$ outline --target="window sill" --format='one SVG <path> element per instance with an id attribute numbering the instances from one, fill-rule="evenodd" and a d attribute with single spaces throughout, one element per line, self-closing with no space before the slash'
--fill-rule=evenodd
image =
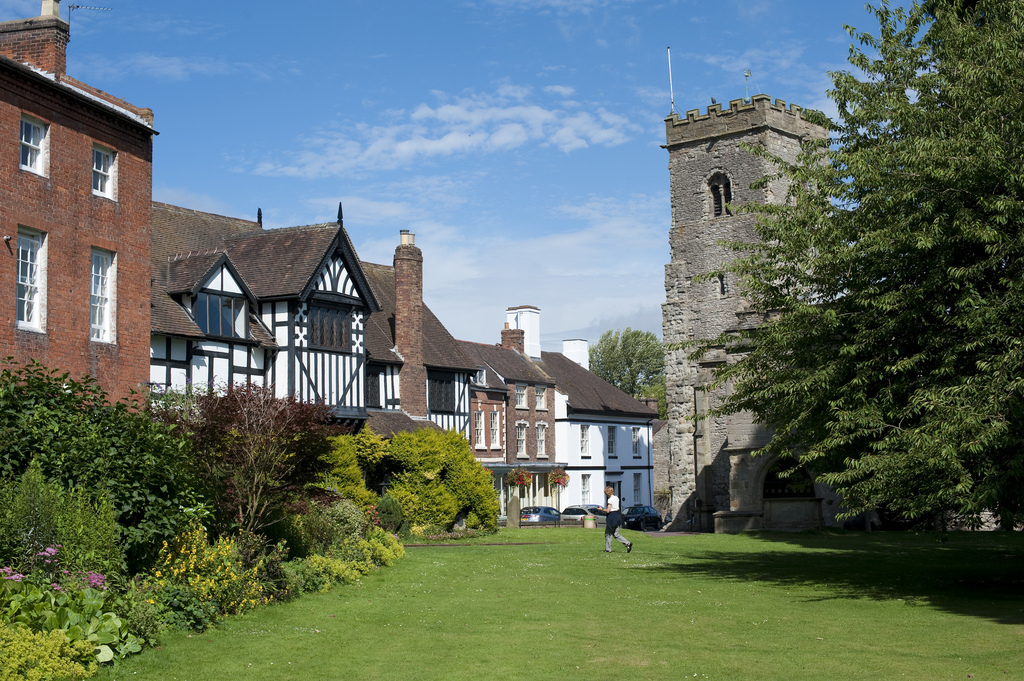
<path id="1" fill-rule="evenodd" d="M 474 447 L 475 451 L 476 450 L 486 451 L 488 448 L 484 445 L 479 445 L 479 444 Z"/>
<path id="2" fill-rule="evenodd" d="M 47 178 L 48 176 L 44 173 L 30 167 L 22 166 L 19 165 L 19 170 L 35 175 L 42 178 Z"/>
<path id="3" fill-rule="evenodd" d="M 117 200 L 114 197 L 94 192 L 92 194 L 93 197 L 107 200 L 117 204 Z"/>
<path id="4" fill-rule="evenodd" d="M 550 457 L 546 454 L 538 454 L 537 457 L 537 459 L 547 459 Z"/>
<path id="5" fill-rule="evenodd" d="M 527 460 L 530 458 L 525 454 L 517 454 L 516 458 L 519 459 Z"/>
<path id="6" fill-rule="evenodd" d="M 115 346 L 117 341 L 113 340 L 103 340 L 90 338 L 91 343 L 109 346 Z"/>
<path id="7" fill-rule="evenodd" d="M 15 330 L 26 332 L 42 335 L 46 335 L 46 331 L 39 327 L 29 326 L 18 323 Z"/>

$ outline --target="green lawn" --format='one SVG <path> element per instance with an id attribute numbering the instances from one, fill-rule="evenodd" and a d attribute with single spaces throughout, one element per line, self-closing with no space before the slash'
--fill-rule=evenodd
<path id="1" fill-rule="evenodd" d="M 901 533 L 714 535 L 665 537 L 626 533 L 636 546 L 629 556 L 618 543 L 613 554 L 604 554 L 600 529 L 505 530 L 495 537 L 443 546 L 410 547 L 406 558 L 348 588 L 271 607 L 229 621 L 204 634 L 165 636 L 161 646 L 101 674 L 101 678 L 212 681 L 275 679 L 607 679 L 945 679 L 1024 679 L 1024 535 L 1000 533 L 951 534 L 945 544 L 935 535 Z"/>

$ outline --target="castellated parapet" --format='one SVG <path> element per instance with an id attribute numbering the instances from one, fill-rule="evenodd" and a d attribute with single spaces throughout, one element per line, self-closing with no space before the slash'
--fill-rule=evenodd
<path id="1" fill-rule="evenodd" d="M 666 301 L 663 307 L 663 335 L 670 347 L 718 338 L 724 333 L 747 327 L 758 318 L 731 275 L 704 278 L 738 256 L 722 243 L 755 243 L 755 215 L 737 213 L 733 207 L 750 203 L 771 204 L 785 201 L 788 186 L 783 177 L 755 189 L 750 185 L 777 170 L 769 160 L 751 153 L 749 147 L 760 147 L 787 162 L 795 162 L 803 140 L 826 138 L 827 130 L 802 118 L 800 107 L 759 94 L 748 101 L 732 100 L 727 109 L 713 103 L 703 115 L 699 110 L 688 111 L 684 119 L 675 113 L 666 120 L 666 145 L 669 155 L 672 225 L 669 237 L 672 258 L 665 271 Z M 821 501 L 765 500 L 762 495 L 769 462 L 749 454 L 766 443 L 771 435 L 747 413 L 711 418 L 707 411 L 727 396 L 728 386 L 715 390 L 708 389 L 714 367 L 737 358 L 722 347 L 697 361 L 689 360 L 685 348 L 666 351 L 666 384 L 669 409 L 669 484 L 672 491 L 675 522 L 672 529 L 688 529 L 687 521 L 694 519 L 696 527 L 726 531 L 772 527 L 792 529 L 815 524 Z"/>
<path id="2" fill-rule="evenodd" d="M 676 113 L 665 119 L 667 148 L 677 144 L 700 141 L 737 133 L 747 133 L 762 128 L 769 128 L 796 138 L 825 136 L 824 128 L 807 121 L 801 115 L 802 107 L 777 99 L 773 103 L 768 95 L 754 95 L 748 103 L 743 99 L 730 100 L 728 108 L 723 110 L 721 104 L 711 104 L 703 115 L 699 109 L 688 110 L 684 119 Z"/>

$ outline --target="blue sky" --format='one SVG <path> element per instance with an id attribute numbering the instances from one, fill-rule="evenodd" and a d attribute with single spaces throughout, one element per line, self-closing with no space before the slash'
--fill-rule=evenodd
<path id="1" fill-rule="evenodd" d="M 497 343 L 507 306 L 540 306 L 544 348 L 559 349 L 563 337 L 596 340 L 603 330 L 629 327 L 661 332 L 664 265 L 668 262 L 669 195 L 663 119 L 671 112 L 666 47 L 671 47 L 676 110 L 683 111 L 744 96 L 743 69 L 751 69 L 750 90 L 829 112 L 827 71 L 847 68 L 849 42 L 843 23 L 869 30 L 877 27 L 860 0 L 482 0 L 283 2 L 96 0 L 114 11 L 74 10 L 68 52 L 68 74 L 155 112 L 154 199 L 201 210 L 254 219 L 260 206 L 267 228 L 334 221 L 339 200 L 344 203 L 345 225 L 362 260 L 390 264 L 400 228 L 413 231 L 424 254 L 425 301 L 458 339 Z M 40 0 L 0 0 L 0 20 L 38 16 Z"/>

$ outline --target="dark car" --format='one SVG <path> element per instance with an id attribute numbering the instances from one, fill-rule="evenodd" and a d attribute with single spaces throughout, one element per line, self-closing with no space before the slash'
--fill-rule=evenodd
<path id="1" fill-rule="evenodd" d="M 520 512 L 520 522 L 556 522 L 560 520 L 560 514 L 557 509 L 550 507 L 531 506 L 522 508 Z"/>
<path id="2" fill-rule="evenodd" d="M 651 529 L 656 530 L 660 530 L 662 526 L 662 519 L 657 510 L 649 506 L 636 505 L 625 509 L 622 513 L 624 527 L 631 529 L 645 531 Z"/>

